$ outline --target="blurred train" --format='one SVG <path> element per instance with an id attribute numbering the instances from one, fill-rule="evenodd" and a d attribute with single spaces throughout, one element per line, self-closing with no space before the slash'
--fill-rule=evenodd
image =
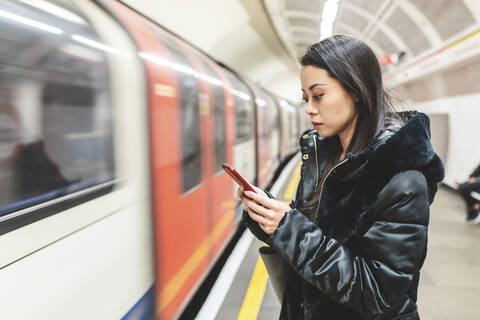
<path id="1" fill-rule="evenodd" d="M 234 196 L 236 187 L 221 167 L 222 162 L 231 163 L 250 181 L 263 188 L 270 184 L 276 170 L 297 150 L 297 138 L 310 124 L 302 108 L 272 95 L 118 1 L 55 0 L 5 0 L 0 2 L 0 256 L 0 319 L 130 319 L 170 319 L 179 317 L 239 226 L 238 204 Z"/>

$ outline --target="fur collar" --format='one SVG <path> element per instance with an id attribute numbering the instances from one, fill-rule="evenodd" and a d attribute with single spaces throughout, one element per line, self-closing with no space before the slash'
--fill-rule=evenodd
<path id="1" fill-rule="evenodd" d="M 418 170 L 423 173 L 426 178 L 429 188 L 429 201 L 432 202 L 437 189 L 437 184 L 443 180 L 444 176 L 444 170 L 443 163 L 433 149 L 430 139 L 431 135 L 429 117 L 423 113 L 415 111 L 398 112 L 398 114 L 405 123 L 403 126 L 396 124 L 387 127 L 380 131 L 369 146 L 362 151 L 358 153 L 350 155 L 349 167 L 356 169 L 344 175 L 346 179 L 365 178 L 376 173 L 381 173 L 392 176 L 397 173 L 408 170 Z"/>
<path id="2" fill-rule="evenodd" d="M 379 193 L 395 174 L 408 170 L 418 170 L 425 176 L 428 184 L 429 202 L 433 201 L 437 188 L 437 184 L 444 178 L 444 169 L 441 159 L 435 154 L 430 141 L 430 131 L 429 118 L 425 114 L 413 111 L 399 113 L 400 117 L 404 120 L 404 124 L 390 124 L 379 131 L 370 144 L 360 152 L 354 154 L 347 153 L 348 161 L 333 170 L 325 184 L 315 222 L 324 228 L 325 234 L 334 236 L 339 240 L 353 243 L 366 232 L 375 219 L 375 213 L 372 207 Z M 313 139 L 317 139 L 320 147 L 317 153 L 321 168 L 326 156 L 322 156 L 322 144 L 326 143 L 330 138 L 322 139 L 315 130 L 307 130 L 301 138 L 302 153 L 313 151 Z M 301 187 L 309 189 L 301 191 L 303 195 L 307 200 L 312 193 L 310 184 L 303 183 Z M 303 175 L 301 179 L 310 179 Z M 312 171 L 305 169 L 305 173 Z M 315 165 L 309 162 L 308 166 Z"/>
<path id="3" fill-rule="evenodd" d="M 402 171 L 414 169 L 423 173 L 427 180 L 429 188 L 429 199 L 431 203 L 436 192 L 438 183 L 442 181 L 444 176 L 444 170 L 443 163 L 433 149 L 430 139 L 430 120 L 426 114 L 416 111 L 406 111 L 397 113 L 405 124 L 393 123 L 380 130 L 369 145 L 358 153 L 347 153 L 348 161 L 332 173 L 332 177 L 338 180 L 352 183 L 358 180 L 380 175 L 385 176 L 391 176 Z M 319 136 L 316 130 L 308 130 L 311 139 L 318 139 L 322 143 L 326 143 L 330 138 L 325 139 Z M 322 159 L 321 153 L 318 158 Z"/>

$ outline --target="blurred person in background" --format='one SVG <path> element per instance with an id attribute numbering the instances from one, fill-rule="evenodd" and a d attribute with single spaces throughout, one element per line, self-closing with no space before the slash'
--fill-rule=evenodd
<path id="1" fill-rule="evenodd" d="M 476 192 L 480 193 L 480 163 L 470 175 L 468 181 L 465 182 L 458 185 L 458 189 L 461 195 L 464 199 L 466 203 L 467 207 L 467 223 L 474 224 L 480 224 L 480 201 L 473 197 L 471 193 Z"/>

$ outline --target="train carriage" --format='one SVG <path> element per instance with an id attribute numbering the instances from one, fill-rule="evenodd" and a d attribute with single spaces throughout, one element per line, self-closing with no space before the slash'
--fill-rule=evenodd
<path id="1" fill-rule="evenodd" d="M 297 118 L 289 112 L 293 125 L 280 125 L 280 107 L 273 96 L 181 39 L 118 1 L 59 0 L 44 2 L 41 7 L 29 1 L 5 1 L 0 4 L 0 27 L 11 35 L 2 34 L 2 43 L 0 88 L 2 96 L 0 107 L 0 191 L 0 276 L 2 280 L 0 317 L 8 319 L 125 318 L 149 317 L 153 312 L 158 320 L 179 317 L 239 227 L 234 182 L 220 169 L 223 162 L 231 163 L 250 181 L 264 187 L 268 185 L 284 156 L 297 151 L 292 145 L 282 151 L 283 126 L 298 137 Z M 18 301 L 29 304 L 29 308 L 19 308 Z"/>

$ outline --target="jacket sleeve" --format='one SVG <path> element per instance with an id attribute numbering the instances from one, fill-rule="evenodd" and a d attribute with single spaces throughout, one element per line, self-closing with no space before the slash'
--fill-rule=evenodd
<path id="1" fill-rule="evenodd" d="M 399 307 L 398 303 L 403 299 L 425 259 L 429 210 L 427 184 L 424 176 L 418 171 L 411 170 L 397 174 L 379 193 L 373 209 L 376 218 L 373 224 L 363 236 L 355 251 L 333 238 L 326 236 L 320 227 L 312 222 L 297 209 L 293 209 L 285 214 L 271 238 L 272 246 L 300 275 L 315 287 L 334 300 L 364 315 L 375 315 L 387 312 L 392 308 Z"/>
<path id="2" fill-rule="evenodd" d="M 476 178 L 480 176 L 480 165 L 478 165 L 475 169 L 470 176 L 470 177 L 474 177 Z"/>

